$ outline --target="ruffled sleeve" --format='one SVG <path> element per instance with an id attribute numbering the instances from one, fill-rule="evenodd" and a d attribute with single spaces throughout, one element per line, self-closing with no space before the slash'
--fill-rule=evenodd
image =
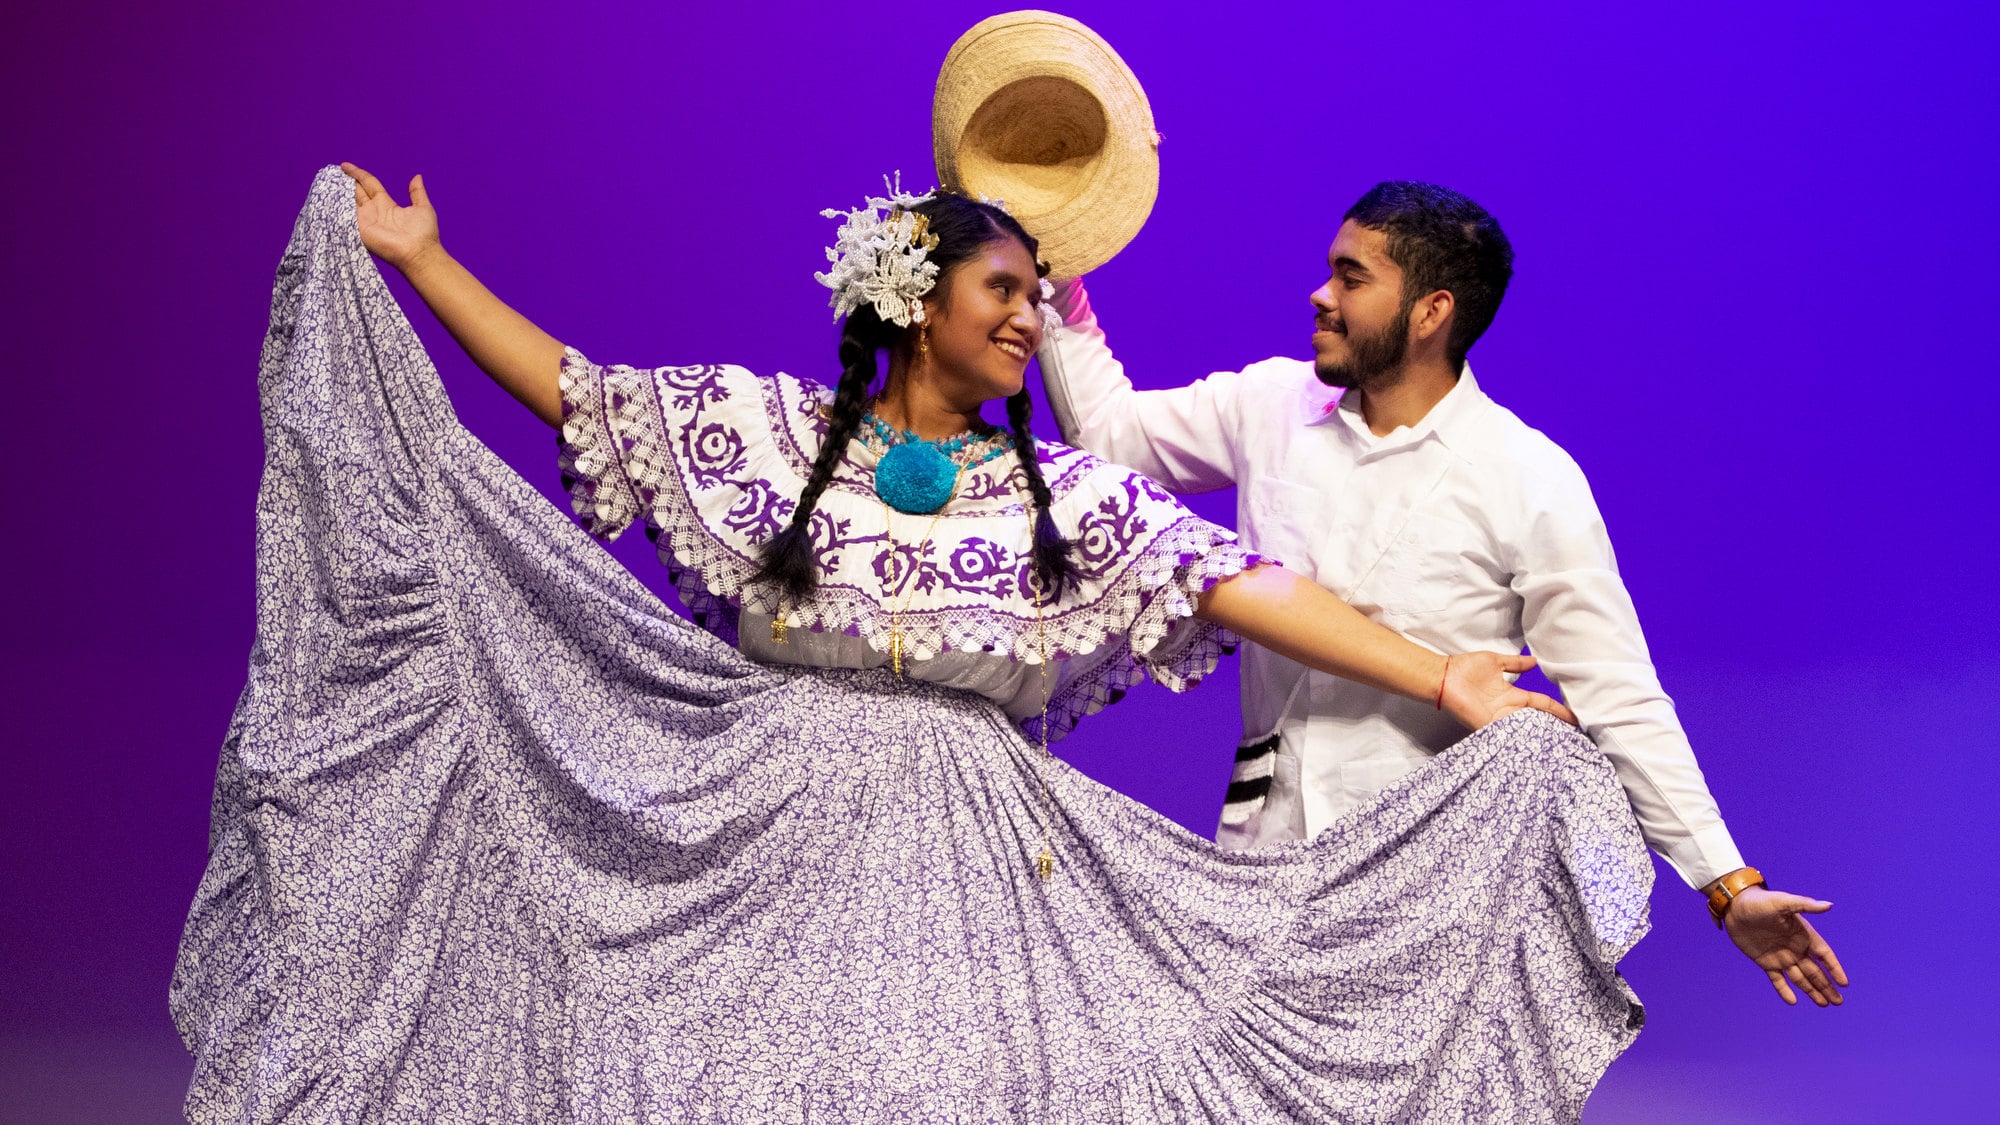
<path id="1" fill-rule="evenodd" d="M 559 436 L 559 462 L 564 484 L 579 522 L 595 537 L 614 541 L 641 513 L 640 486 L 627 465 L 631 431 L 641 405 L 636 385 L 638 373 L 629 368 L 604 369 L 592 364 L 574 349 L 566 349 L 560 375 L 563 415 Z"/>
<path id="2" fill-rule="evenodd" d="M 567 349 L 560 377 L 564 416 L 559 438 L 560 467 L 578 519 L 591 534 L 609 541 L 642 518 L 695 621 L 734 644 L 742 597 L 759 564 L 757 549 L 790 515 L 810 465 L 800 441 L 816 449 L 824 389 L 783 375 L 764 379 L 738 366 L 704 365 L 648 369 L 596 365 L 575 349 Z"/>
<path id="3" fill-rule="evenodd" d="M 1065 600 L 1059 626 L 1049 626 L 1066 659 L 1047 709 L 1050 740 L 1065 736 L 1081 719 L 1119 700 L 1133 686 L 1147 678 L 1175 692 L 1190 690 L 1241 643 L 1233 633 L 1195 617 L 1198 599 L 1217 583 L 1254 566 L 1275 562 L 1244 549 L 1233 533 L 1193 514 L 1150 478 L 1075 450 L 1044 444 L 1044 471 L 1055 483 L 1059 494 L 1052 511 L 1060 528 L 1074 537 L 1076 555 L 1086 574 L 1082 589 Z M 1039 707 L 1034 714 L 1020 716 L 1021 727 L 1031 738 L 1041 733 Z"/>

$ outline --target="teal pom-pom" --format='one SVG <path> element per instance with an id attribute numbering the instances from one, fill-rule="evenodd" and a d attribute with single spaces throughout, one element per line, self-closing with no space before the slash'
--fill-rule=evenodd
<path id="1" fill-rule="evenodd" d="M 920 441 L 894 445 L 881 457 L 876 469 L 875 490 L 880 498 L 894 509 L 909 514 L 929 514 L 937 511 L 949 500 L 958 470 L 956 464 L 933 443 Z"/>

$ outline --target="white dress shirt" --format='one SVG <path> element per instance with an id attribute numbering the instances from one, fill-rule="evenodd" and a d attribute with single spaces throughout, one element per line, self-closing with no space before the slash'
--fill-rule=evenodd
<path id="1" fill-rule="evenodd" d="M 1058 297 L 1068 324 L 1042 353 L 1042 371 L 1065 439 L 1183 493 L 1239 486 L 1238 530 L 1249 547 L 1322 584 L 1367 616 L 1438 652 L 1530 650 L 1617 771 L 1647 840 L 1692 887 L 1743 866 L 1654 667 L 1597 507 L 1582 471 L 1561 448 L 1482 392 L 1469 369 L 1419 424 L 1376 437 L 1362 419 L 1357 399 L 1319 383 L 1309 362 L 1278 357 L 1170 390 L 1137 392 L 1113 356 L 1079 282 Z M 1432 706 L 1329 675 L 1248 645 L 1241 676 L 1245 744 L 1276 740 L 1275 756 L 1249 768 L 1270 778 L 1262 801 L 1230 804 L 1216 838 L 1237 847 L 1309 837 L 1463 736 L 1463 729 Z"/>

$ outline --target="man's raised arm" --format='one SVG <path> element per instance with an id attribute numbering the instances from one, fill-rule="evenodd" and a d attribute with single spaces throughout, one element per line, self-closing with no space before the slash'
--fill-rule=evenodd
<path id="1" fill-rule="evenodd" d="M 1175 492 L 1190 493 L 1220 490 L 1237 483 L 1241 464 L 1240 394 L 1242 379 L 1238 373 L 1216 374 L 1187 386 L 1151 391 L 1136 391 L 1111 351 L 1093 312 L 1081 278 L 1057 284 L 1055 303 L 1066 325 L 1045 342 L 1039 356 L 1046 391 L 1065 441 L 1115 463 L 1130 466 Z"/>

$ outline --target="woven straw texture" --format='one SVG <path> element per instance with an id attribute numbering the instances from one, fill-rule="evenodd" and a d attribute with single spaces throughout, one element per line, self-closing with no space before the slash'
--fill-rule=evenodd
<path id="1" fill-rule="evenodd" d="M 954 190 L 1001 200 L 1040 242 L 1042 256 L 1056 277 L 1078 277 L 1112 259 L 1141 229 L 1158 194 L 1158 136 L 1148 101 L 1135 75 L 1108 43 L 1078 21 L 1049 12 L 1028 10 L 995 15 L 971 27 L 948 52 L 938 79 L 933 110 L 933 142 L 939 182 Z"/>

